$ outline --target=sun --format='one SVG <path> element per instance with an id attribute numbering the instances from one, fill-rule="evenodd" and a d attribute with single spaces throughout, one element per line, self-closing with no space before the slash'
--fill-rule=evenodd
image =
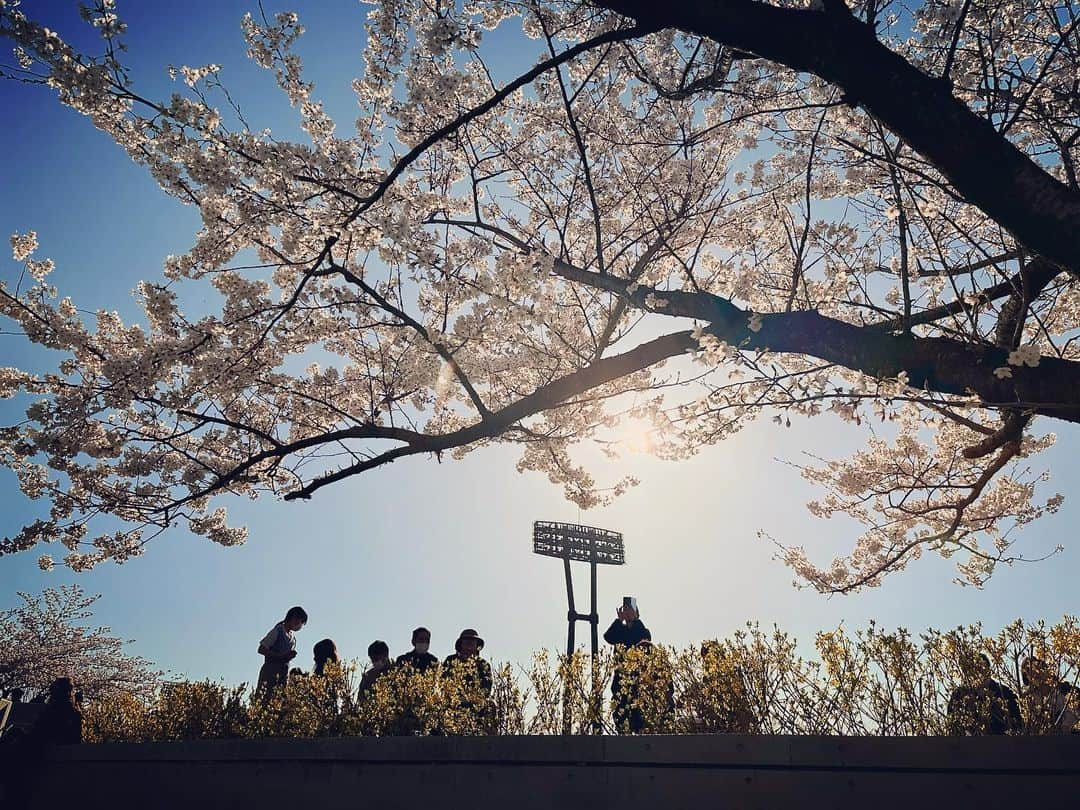
<path id="1" fill-rule="evenodd" d="M 614 444 L 631 453 L 638 453 L 645 454 L 653 452 L 656 446 L 655 437 L 656 428 L 649 421 L 635 417 L 627 417 L 621 421 L 614 431 Z"/>

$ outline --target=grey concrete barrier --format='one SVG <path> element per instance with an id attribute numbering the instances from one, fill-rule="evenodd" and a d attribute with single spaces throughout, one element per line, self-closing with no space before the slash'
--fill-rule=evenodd
<path id="1" fill-rule="evenodd" d="M 1080 808 L 1080 737 L 878 738 L 722 735 L 621 737 L 437 737 L 231 740 L 166 743 L 85 745 L 58 748 L 22 776 L 30 787 L 21 799 L 29 810 L 92 806 L 157 810 L 204 808 L 415 808 L 435 802 L 442 808 L 529 810 L 536 808 L 594 808 L 672 810 L 679 808 L 858 808 L 862 810 L 924 810 L 935 807 L 1034 810 Z"/>

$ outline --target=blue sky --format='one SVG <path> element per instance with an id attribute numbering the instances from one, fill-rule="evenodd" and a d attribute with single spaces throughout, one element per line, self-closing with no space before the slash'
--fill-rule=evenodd
<path id="1" fill-rule="evenodd" d="M 831 599 L 791 586 L 791 574 L 756 535 L 760 529 L 790 544 L 804 543 L 818 562 L 848 548 L 855 535 L 849 523 L 813 520 L 802 504 L 815 493 L 784 460 L 799 461 L 803 451 L 830 458 L 851 451 L 860 441 L 856 428 L 824 418 L 783 429 L 765 421 L 686 462 L 670 463 L 633 453 L 598 467 L 598 478 L 635 474 L 642 482 L 609 508 L 580 513 L 544 477 L 515 473 L 516 450 L 500 447 L 476 452 L 460 462 L 412 458 L 321 492 L 310 502 L 237 501 L 227 504 L 251 529 L 247 546 L 227 550 L 177 529 L 155 540 L 142 558 L 77 576 L 60 567 L 46 575 L 35 566 L 39 550 L 0 560 L 0 609 L 16 604 L 15 593 L 79 581 L 88 591 L 102 593 L 96 619 L 136 642 L 130 648 L 175 674 L 250 682 L 258 671 L 257 641 L 291 604 L 303 604 L 312 618 L 300 637 L 301 663 L 309 667 L 311 644 L 329 635 L 347 657 L 361 656 L 370 640 L 384 638 L 395 652 L 404 651 L 413 625 L 432 627 L 435 652 L 448 653 L 459 629 L 475 626 L 485 637 L 490 658 L 523 662 L 537 647 L 565 644 L 565 598 L 559 561 L 532 556 L 530 532 L 535 519 L 578 521 L 625 532 L 628 565 L 600 571 L 601 616 L 611 616 L 622 594 L 636 595 L 656 640 L 680 645 L 729 633 L 749 620 L 778 624 L 808 642 L 819 628 L 864 626 L 872 618 L 887 627 L 946 627 L 981 620 L 993 631 L 1014 618 L 1055 620 L 1076 609 L 1072 593 L 1080 558 L 1072 537 L 1080 512 L 1069 497 L 1061 511 L 1027 529 L 1022 541 L 1025 556 L 1039 556 L 1062 542 L 1067 550 L 1046 563 L 1002 568 L 983 592 L 953 585 L 951 563 L 927 557 L 874 591 Z M 140 279 L 159 277 L 162 257 L 185 250 L 197 226 L 196 213 L 161 194 L 146 173 L 79 116 L 61 107 L 45 89 L 0 82 L 0 155 L 0 224 L 4 234 L 37 229 L 41 256 L 57 260 L 52 280 L 84 310 L 105 307 L 136 316 L 130 292 Z M 165 65 L 222 63 L 222 76 L 256 127 L 270 126 L 283 137 L 295 131 L 295 118 L 269 75 L 246 62 L 238 20 L 255 0 L 176 3 L 120 2 L 137 85 L 159 95 L 168 92 Z M 354 0 L 294 4 L 308 30 L 299 49 L 330 113 L 347 128 L 356 114 L 348 84 L 360 69 L 364 9 Z M 1044 421 L 1040 428 L 1059 432 L 1059 445 L 1032 464 L 1054 472 L 1050 490 L 1069 494 L 1079 477 L 1076 428 Z M 76 3 L 28 1 L 23 8 L 76 42 L 96 47 L 95 37 L 77 20 Z M 22 496 L 10 471 L 0 471 L 1 533 L 11 534 L 43 509 Z M 0 335 L 0 365 L 38 364 L 42 357 L 16 337 Z M 9 422 L 21 414 L 13 402 L 0 402 L 0 421 Z M 587 568 L 577 571 L 579 604 L 586 604 Z M 508 68 L 524 55 L 503 46 L 500 56 Z M 6 253 L 0 273 L 9 280 L 18 269 Z"/>

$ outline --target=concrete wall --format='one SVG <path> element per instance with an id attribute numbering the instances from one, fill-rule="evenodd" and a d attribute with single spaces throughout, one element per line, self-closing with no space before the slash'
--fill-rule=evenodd
<path id="1" fill-rule="evenodd" d="M 171 743 L 87 745 L 56 750 L 32 778 L 35 789 L 28 808 L 78 807 L 203 808 L 414 808 L 438 801 L 442 808 L 529 810 L 533 808 L 602 808 L 668 810 L 687 807 L 732 808 L 839 808 L 923 810 L 930 807 L 1048 810 L 1080 807 L 1080 737 L 954 738 L 847 738 L 721 735 L 661 737 L 382 738 L 222 741 Z"/>

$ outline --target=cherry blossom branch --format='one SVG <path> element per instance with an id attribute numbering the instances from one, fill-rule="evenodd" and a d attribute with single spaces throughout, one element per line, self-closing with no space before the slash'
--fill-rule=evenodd
<path id="1" fill-rule="evenodd" d="M 1047 363 L 1064 363 L 1069 382 L 1060 387 L 1053 385 L 1055 395 L 1027 393 L 1020 395 L 1010 380 L 1005 382 L 992 374 L 993 369 L 1008 366 L 1008 357 L 1001 351 L 940 337 L 930 338 L 887 334 L 892 322 L 856 326 L 812 312 L 775 313 L 761 316 L 761 328 L 755 332 L 748 328 L 750 315 L 729 301 L 708 293 L 667 292 L 635 284 L 631 281 L 584 270 L 557 259 L 552 267 L 556 275 L 621 295 L 641 309 L 666 315 L 695 318 L 712 323 L 724 341 L 748 349 L 765 349 L 805 354 L 878 377 L 893 377 L 905 371 L 915 388 L 927 387 L 946 394 L 964 395 L 973 390 L 987 402 L 1002 403 L 1020 399 L 1041 403 L 1037 412 L 1070 421 L 1080 421 L 1080 406 L 1071 404 L 1070 386 L 1080 385 L 1080 363 L 1045 357 Z M 529 245 L 505 230 L 479 223 L 434 219 L 430 221 L 464 225 L 492 231 L 524 251 L 532 251 Z M 913 324 L 929 323 L 963 309 L 963 303 L 959 301 L 914 316 Z M 1038 261 L 1027 271 L 1044 285 L 1061 271 L 1048 261 Z M 1015 293 L 1021 275 L 984 292 L 987 301 Z M 799 333 L 811 339 L 799 346 L 784 323 L 785 315 L 804 322 Z M 1020 367 L 1012 372 L 1038 381 L 1040 387 L 1050 382 L 1044 374 L 1032 375 Z M 874 349 L 868 351 L 867 339 L 872 338 Z M 648 306 L 650 296 L 661 305 Z"/>
<path id="2" fill-rule="evenodd" d="M 1042 289 L 1064 270 L 1045 259 L 1035 259 L 1022 270 L 1009 279 L 982 290 L 978 294 L 967 300 L 960 297 L 951 302 L 927 309 L 912 315 L 910 321 L 911 326 L 930 324 L 952 315 L 963 313 L 1004 297 L 1017 295 L 1027 283 L 1032 290 L 1035 284 Z M 875 324 L 879 329 L 892 330 L 903 327 L 901 318 Z M 1029 292 L 1028 299 L 1033 300 L 1035 295 Z"/>
<path id="3" fill-rule="evenodd" d="M 954 515 L 948 527 L 942 531 L 928 536 L 918 536 L 894 549 L 882 559 L 854 578 L 836 586 L 820 579 L 815 582 L 822 593 L 845 594 L 855 591 L 880 578 L 904 563 L 914 548 L 921 546 L 929 547 L 954 539 L 960 531 L 966 509 L 976 502 L 988 484 L 1020 451 L 1020 441 L 1011 441 L 1000 448 L 998 455 L 969 488 L 968 494 L 956 502 L 938 507 L 953 511 Z M 987 558 L 997 561 L 1001 556 Z"/>
<path id="4" fill-rule="evenodd" d="M 575 58 L 580 55 L 604 44 L 637 38 L 653 30 L 647 25 L 638 24 L 629 28 L 614 29 L 580 43 L 553 57 L 540 63 L 510 82 L 484 102 L 473 107 L 428 135 L 399 159 L 388 173 L 364 199 L 355 206 L 343 223 L 343 227 L 350 224 L 379 201 L 385 193 L 408 168 L 431 148 L 462 128 L 469 122 L 478 118 L 496 107 L 513 93 L 529 84 L 549 70 Z"/>
<path id="5" fill-rule="evenodd" d="M 962 195 L 1008 229 L 1033 251 L 1080 272 L 1080 194 L 1054 178 L 952 94 L 944 82 L 929 76 L 881 43 L 870 28 L 851 16 L 772 6 L 752 0 L 723 0 L 707 4 L 686 0 L 658 4 L 644 0 L 594 0 L 595 4 L 654 27 L 676 27 L 758 55 L 797 70 L 809 71 L 842 88 L 852 104 L 860 104 L 929 160 L 947 177 Z"/>
<path id="6" fill-rule="evenodd" d="M 992 256 L 969 264 L 926 271 L 920 271 L 917 275 L 924 278 L 942 275 L 954 276 L 968 274 L 984 268 L 991 267 L 1020 258 L 1022 254 L 1020 251 L 1008 251 L 998 255 Z"/>
<path id="7" fill-rule="evenodd" d="M 495 438 L 520 420 L 563 404 L 568 398 L 647 368 L 663 360 L 683 354 L 697 345 L 691 331 L 680 331 L 648 341 L 622 354 L 600 359 L 586 367 L 540 387 L 530 394 L 494 412 L 485 420 L 443 435 L 425 435 L 412 438 L 407 446 L 389 451 L 364 462 L 318 477 L 300 489 L 286 495 L 285 500 L 306 499 L 323 487 L 405 456 L 421 453 L 438 453 L 487 439 Z"/>
<path id="8" fill-rule="evenodd" d="M 597 267 L 602 274 L 607 272 L 604 256 L 603 243 L 603 230 L 600 219 L 600 207 L 597 201 L 585 140 L 578 125 L 571 101 L 560 66 L 556 65 L 554 71 L 559 86 L 567 121 L 577 147 L 583 174 L 583 181 L 590 199 L 594 232 Z M 538 18 L 544 31 L 547 46 L 552 58 L 557 57 L 553 40 L 541 13 Z"/>
<path id="9" fill-rule="evenodd" d="M 490 411 L 469 379 L 443 341 L 434 339 L 425 327 L 398 307 L 391 303 L 375 289 L 369 285 L 360 277 L 343 266 L 332 262 L 326 270 L 319 271 L 318 275 L 337 274 L 353 285 L 358 287 L 379 304 L 383 309 L 409 326 L 427 342 L 449 366 L 473 403 L 482 418 L 489 416 Z"/>
<path id="10" fill-rule="evenodd" d="M 858 326 L 811 311 L 784 313 L 750 313 L 719 296 L 704 292 L 662 291 L 576 268 L 562 261 L 554 261 L 554 273 L 565 278 L 627 296 L 638 308 L 666 315 L 706 320 L 720 339 L 741 349 L 806 355 L 878 378 L 893 378 L 902 373 L 907 374 L 911 386 L 956 395 L 974 392 L 986 402 L 1005 403 L 1019 399 L 1059 404 L 1040 407 L 1038 413 L 1073 422 L 1080 422 L 1080 403 L 1076 403 L 1074 392 L 1080 389 L 1080 362 L 1042 356 L 1039 371 L 1016 366 L 1006 380 L 993 374 L 994 369 L 1009 366 L 1009 352 L 995 346 L 982 346 L 947 338 L 889 334 L 874 326 Z"/>

